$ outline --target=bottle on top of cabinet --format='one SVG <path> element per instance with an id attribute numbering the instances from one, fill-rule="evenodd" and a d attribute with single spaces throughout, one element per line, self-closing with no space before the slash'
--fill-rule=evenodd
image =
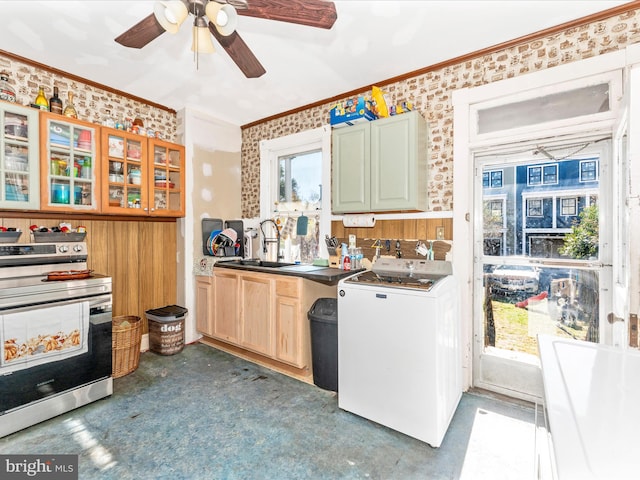
<path id="1" fill-rule="evenodd" d="M 49 100 L 49 109 L 52 113 L 63 114 L 63 105 L 62 101 L 59 97 L 58 87 L 54 86 L 53 89 L 53 96 Z"/>
<path id="2" fill-rule="evenodd" d="M 78 118 L 76 109 L 75 108 L 73 101 L 73 92 L 69 91 L 68 94 L 68 101 L 63 111 L 63 115 L 73 118 Z"/>
<path id="3" fill-rule="evenodd" d="M 49 111 L 49 103 L 44 93 L 44 88 L 43 86 L 39 86 L 38 94 L 37 95 L 34 102 L 41 110 Z"/>

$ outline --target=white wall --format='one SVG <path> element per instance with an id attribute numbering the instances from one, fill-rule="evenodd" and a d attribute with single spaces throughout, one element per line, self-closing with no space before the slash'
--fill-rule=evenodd
<path id="1" fill-rule="evenodd" d="M 178 304 L 187 308 L 189 312 L 185 321 L 185 342 L 190 343 L 200 338 L 195 326 L 195 286 L 194 265 L 202 258 L 201 231 L 200 225 L 202 217 L 210 217 L 228 219 L 240 218 L 241 212 L 240 202 L 241 198 L 240 187 L 241 131 L 240 127 L 215 119 L 202 112 L 190 108 L 186 108 L 178 112 L 178 129 L 183 138 L 185 148 L 186 170 L 186 202 L 185 217 L 178 220 L 177 297 Z"/>

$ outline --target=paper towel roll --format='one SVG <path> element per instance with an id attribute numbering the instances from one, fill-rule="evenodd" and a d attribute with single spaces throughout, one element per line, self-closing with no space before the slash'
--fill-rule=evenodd
<path id="1" fill-rule="evenodd" d="M 375 216 L 372 214 L 344 214 L 343 217 L 343 225 L 346 227 L 373 227 L 375 224 Z"/>

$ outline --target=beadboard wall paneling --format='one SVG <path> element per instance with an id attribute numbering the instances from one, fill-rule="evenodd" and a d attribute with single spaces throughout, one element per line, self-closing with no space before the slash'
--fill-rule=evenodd
<path id="1" fill-rule="evenodd" d="M 86 240 L 88 252 L 88 268 L 97 273 L 104 274 L 112 277 L 113 285 L 113 315 L 135 315 L 141 317 L 144 323 L 144 333 L 148 331 L 145 314 L 146 310 L 176 303 L 177 287 L 177 226 L 176 221 L 123 221 L 53 217 L 39 218 L 0 218 L 0 226 L 19 228 L 23 232 L 18 243 L 29 243 L 33 242 L 29 229 L 29 225 L 54 226 L 62 222 L 68 222 L 74 226 L 83 225 L 87 228 Z"/>
<path id="2" fill-rule="evenodd" d="M 444 227 L 444 236 L 442 240 L 453 240 L 453 218 L 430 218 L 428 219 L 388 220 L 377 220 L 375 226 L 367 228 L 361 227 L 356 228 L 350 227 L 345 227 L 341 221 L 332 221 L 331 228 L 332 234 L 338 238 L 347 238 L 351 234 L 355 234 L 358 239 L 401 239 L 410 241 L 423 240 L 437 240 L 437 227 Z"/>

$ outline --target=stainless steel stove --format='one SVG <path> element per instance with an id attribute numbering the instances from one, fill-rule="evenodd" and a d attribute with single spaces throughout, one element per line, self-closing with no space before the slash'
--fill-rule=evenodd
<path id="1" fill-rule="evenodd" d="M 0 368 L 0 437 L 4 436 L 80 406 L 112 394 L 111 362 L 112 354 L 111 334 L 112 308 L 112 287 L 111 278 L 87 270 L 87 246 L 83 241 L 58 243 L 12 244 L 0 245 Z"/>
<path id="2" fill-rule="evenodd" d="M 430 291 L 436 283 L 451 275 L 451 262 L 445 262 L 414 259 L 380 258 L 374 264 L 372 270 L 360 273 L 347 278 L 344 282 L 384 287 L 412 289 L 424 291 Z"/>

